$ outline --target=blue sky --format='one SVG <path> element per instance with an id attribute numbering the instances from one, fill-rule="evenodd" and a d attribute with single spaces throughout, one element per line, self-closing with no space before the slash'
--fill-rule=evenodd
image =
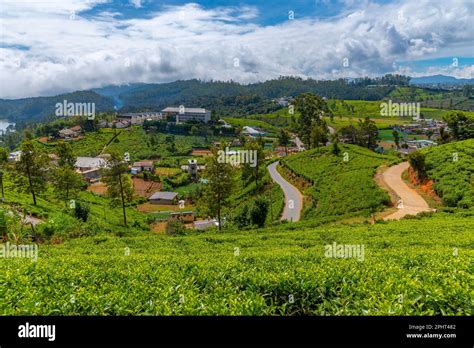
<path id="1" fill-rule="evenodd" d="M 259 10 L 259 16 L 251 21 L 263 25 L 273 25 L 284 22 L 288 19 L 289 12 L 293 11 L 295 18 L 302 18 L 306 17 L 317 18 L 328 18 L 340 14 L 346 7 L 342 1 L 306 0 L 289 1 L 287 0 L 232 1 L 222 1 L 211 0 L 209 1 L 191 1 L 200 5 L 204 8 L 209 9 L 220 7 L 235 6 L 233 7 L 252 6 Z M 102 11 L 116 11 L 122 13 L 125 18 L 139 18 L 148 15 L 150 12 L 161 11 L 168 6 L 181 6 L 191 2 L 186 0 L 162 1 L 148 1 L 144 0 L 135 2 L 124 0 L 104 3 L 82 13 L 87 16 L 96 14 Z M 385 3 L 389 1 L 385 0 L 383 1 L 374 1 L 377 3 Z"/>
<path id="2" fill-rule="evenodd" d="M 124 84 L 136 82 L 167 82 L 180 79 L 229 80 L 250 83 L 288 75 L 321 79 L 333 79 L 347 77 L 376 76 L 388 73 L 401 73 L 413 76 L 441 74 L 472 79 L 474 70 L 474 2 L 470 0 L 396 0 L 311 0 L 233 1 L 211 0 L 207 1 L 95 0 L 51 0 L 40 2 L 32 0 L 0 0 L 0 98 L 14 98 L 54 94 L 115 84 Z"/>

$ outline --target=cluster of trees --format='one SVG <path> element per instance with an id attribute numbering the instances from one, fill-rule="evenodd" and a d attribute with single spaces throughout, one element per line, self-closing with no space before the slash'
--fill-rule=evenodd
<path id="1" fill-rule="evenodd" d="M 443 117 L 443 118 L 450 130 L 450 136 L 452 140 L 463 140 L 467 139 L 474 138 L 474 117 L 466 115 L 462 112 L 453 112 Z M 449 136 L 444 133 L 446 133 L 443 129 L 441 136 L 442 143 L 450 140 Z"/>
<path id="2" fill-rule="evenodd" d="M 378 129 L 374 121 L 371 121 L 369 117 L 365 117 L 363 120 L 359 119 L 357 125 L 351 125 L 341 128 L 338 133 L 342 138 L 344 142 L 357 145 L 368 148 L 373 150 L 378 147 L 378 142 L 379 138 Z"/>
<path id="3" fill-rule="evenodd" d="M 378 85 L 401 86 L 408 86 L 411 78 L 408 76 L 396 74 L 386 74 L 385 76 L 372 78 L 367 77 L 354 79 L 351 83 L 358 86 Z"/>
<path id="4" fill-rule="evenodd" d="M 304 93 L 295 98 L 295 106 L 300 115 L 296 121 L 298 134 L 301 138 L 307 149 L 323 146 L 329 141 L 329 129 L 324 118 L 326 116 L 332 117 L 332 114 L 325 99 L 317 95 L 310 93 Z"/>
<path id="5" fill-rule="evenodd" d="M 218 221 L 220 231 L 222 227 L 223 210 L 231 206 L 230 198 L 236 188 L 236 184 L 235 175 L 236 171 L 232 164 L 226 161 L 221 161 L 220 151 L 225 151 L 227 144 L 223 143 L 221 146 L 212 148 L 212 154 L 208 159 L 205 170 L 202 175 L 202 177 L 205 183 L 199 201 L 205 212 L 210 216 L 216 217 Z M 255 183 L 255 193 L 262 189 L 262 178 L 264 174 L 264 155 L 262 142 L 259 140 L 250 140 L 243 144 L 243 151 L 254 151 L 255 157 L 255 161 L 251 163 L 249 162 L 241 163 L 241 181 L 244 187 L 250 183 Z M 260 200 L 256 200 L 251 207 L 245 204 L 241 211 L 236 216 L 234 221 L 239 227 L 250 225 L 263 226 L 268 212 L 268 202 Z"/>
<path id="6" fill-rule="evenodd" d="M 215 122 L 210 122 L 207 124 L 201 122 L 195 121 L 189 121 L 185 123 L 181 123 L 177 124 L 167 121 L 159 120 L 152 120 L 150 121 L 145 121 L 143 125 L 143 129 L 148 132 L 156 131 L 159 132 L 183 135 L 197 135 L 206 137 L 206 139 L 209 137 L 218 135 L 221 136 L 235 136 L 235 129 L 223 128 Z"/>

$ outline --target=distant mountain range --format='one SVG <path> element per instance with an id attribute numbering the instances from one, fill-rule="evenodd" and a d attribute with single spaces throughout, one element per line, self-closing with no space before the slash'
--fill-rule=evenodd
<path id="1" fill-rule="evenodd" d="M 430 76 L 416 77 L 410 79 L 410 84 L 416 85 L 437 84 L 449 84 L 453 85 L 454 84 L 459 85 L 470 84 L 474 84 L 474 79 L 459 79 L 451 76 L 441 75 L 434 75 Z"/>

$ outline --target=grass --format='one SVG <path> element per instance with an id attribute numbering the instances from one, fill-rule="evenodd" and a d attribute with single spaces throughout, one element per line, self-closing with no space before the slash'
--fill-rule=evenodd
<path id="1" fill-rule="evenodd" d="M 155 168 L 155 175 L 168 176 L 173 176 L 178 174 L 182 172 L 183 171 L 179 168 L 160 167 L 156 167 L 158 168 Z"/>
<path id="2" fill-rule="evenodd" d="M 379 188 L 373 179 L 376 170 L 380 165 L 393 163 L 397 161 L 396 157 L 377 154 L 367 149 L 352 145 L 340 145 L 340 155 L 331 154 L 331 146 L 303 152 L 284 159 L 281 163 L 293 173 L 311 184 L 304 192 L 310 199 L 309 204 L 305 204 L 304 219 L 316 219 L 333 216 L 343 216 L 347 214 L 369 214 L 380 210 L 390 202 L 387 193 Z"/>
<path id="3" fill-rule="evenodd" d="M 474 254 L 472 240 L 473 216 L 439 213 L 434 216 L 372 225 L 359 225 L 310 228 L 303 223 L 287 224 L 263 230 L 237 231 L 230 233 L 206 232 L 177 237 L 149 233 L 134 237 L 122 237 L 100 236 L 71 240 L 59 245 L 40 245 L 37 263 L 27 259 L 0 258 L 0 315 L 450 315 L 470 315 L 472 308 L 470 285 L 472 281 L 471 264 Z M 334 243 L 364 246 L 364 261 L 325 257 L 325 246 Z M 124 249 L 129 247 L 130 255 L 125 255 Z"/>
<path id="4" fill-rule="evenodd" d="M 262 129 L 268 132 L 268 135 L 274 135 L 278 133 L 278 128 L 262 120 L 253 119 L 249 118 L 224 118 L 225 121 L 235 127 L 245 127 L 243 126 L 257 127 Z"/>

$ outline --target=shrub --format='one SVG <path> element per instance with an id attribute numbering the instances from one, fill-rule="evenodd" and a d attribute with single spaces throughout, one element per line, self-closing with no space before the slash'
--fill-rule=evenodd
<path id="1" fill-rule="evenodd" d="M 269 204 L 268 200 L 263 197 L 258 197 L 254 202 L 250 211 L 250 216 L 252 224 L 256 225 L 261 228 L 265 225 L 266 218 L 268 211 L 269 208 Z"/>
<path id="2" fill-rule="evenodd" d="M 185 235 L 185 231 L 186 229 L 184 225 L 181 221 L 177 220 L 171 220 L 173 221 L 169 221 L 166 226 L 166 234 L 174 236 L 177 235 Z"/>
<path id="3" fill-rule="evenodd" d="M 89 206 L 84 203 L 76 202 L 74 212 L 74 216 L 78 219 L 83 220 L 81 221 L 86 222 L 88 218 L 89 214 Z"/>

